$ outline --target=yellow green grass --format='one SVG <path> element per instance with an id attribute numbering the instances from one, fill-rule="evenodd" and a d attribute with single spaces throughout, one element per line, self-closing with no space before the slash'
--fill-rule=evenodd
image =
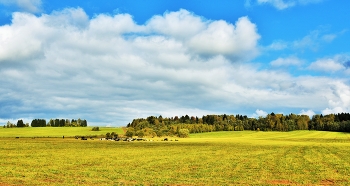
<path id="1" fill-rule="evenodd" d="M 92 127 L 26 127 L 24 128 L 0 128 L 0 137 L 61 137 L 66 136 L 64 137 L 85 136 L 104 135 L 108 132 L 114 132 L 118 134 L 122 134 L 124 133 L 122 128 L 102 127 L 100 127 L 100 131 L 92 131 Z"/>
<path id="2" fill-rule="evenodd" d="M 311 131 L 279 132 L 259 132 L 245 131 L 243 132 L 221 132 L 197 134 L 192 134 L 190 138 L 181 139 L 165 142 L 157 138 L 146 142 L 118 142 L 94 140 L 82 140 L 53 138 L 0 138 L 0 185 L 325 185 L 329 184 L 350 185 L 350 135 L 346 133 Z"/>

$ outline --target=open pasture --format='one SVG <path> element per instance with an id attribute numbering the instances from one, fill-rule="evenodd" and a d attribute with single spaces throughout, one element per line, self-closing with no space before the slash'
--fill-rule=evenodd
<path id="1" fill-rule="evenodd" d="M 311 131 L 279 132 L 261 132 L 245 131 L 243 132 L 220 132 L 193 134 L 188 138 L 164 142 L 156 139 L 152 142 L 120 142 L 93 140 L 82 140 L 53 138 L 0 138 L 0 185 L 328 185 L 332 184 L 339 185 L 350 185 L 350 135 L 346 133 Z"/>
<path id="2" fill-rule="evenodd" d="M 0 137 L 54 137 L 63 137 L 61 136 L 69 137 L 73 137 L 78 135 L 81 136 L 85 136 L 104 135 L 108 132 L 114 132 L 118 134 L 122 134 L 124 133 L 122 128 L 102 127 L 100 127 L 100 131 L 92 131 L 92 127 L 26 127 L 24 128 L 0 128 Z"/>

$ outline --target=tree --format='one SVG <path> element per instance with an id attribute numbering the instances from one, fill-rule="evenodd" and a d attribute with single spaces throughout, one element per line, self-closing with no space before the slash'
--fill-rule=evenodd
<path id="1" fill-rule="evenodd" d="M 99 127 L 94 127 L 93 126 L 92 131 L 100 131 Z"/>
<path id="2" fill-rule="evenodd" d="M 137 132 L 137 136 L 140 138 L 143 138 L 144 136 L 144 132 L 141 130 Z"/>
<path id="3" fill-rule="evenodd" d="M 129 130 L 125 133 L 125 136 L 129 137 L 133 137 L 134 133 L 133 131 Z"/>
<path id="4" fill-rule="evenodd" d="M 59 119 L 55 119 L 54 125 L 55 127 L 59 127 L 60 125 L 60 120 Z"/>
<path id="5" fill-rule="evenodd" d="M 17 123 L 17 127 L 24 127 L 25 126 L 23 122 L 23 120 L 18 120 Z"/>
<path id="6" fill-rule="evenodd" d="M 65 126 L 71 126 L 71 124 L 70 119 L 66 119 L 65 122 Z"/>
<path id="7" fill-rule="evenodd" d="M 114 132 L 112 132 L 111 135 L 112 138 L 118 138 L 118 134 Z"/>
<path id="8" fill-rule="evenodd" d="M 182 138 L 187 138 L 189 135 L 189 130 L 187 129 L 180 129 L 178 133 L 178 136 Z"/>
<path id="9" fill-rule="evenodd" d="M 14 126 L 14 124 L 9 121 L 7 123 L 7 128 L 13 128 Z"/>
<path id="10" fill-rule="evenodd" d="M 85 119 L 81 121 L 81 126 L 83 127 L 87 127 L 87 121 Z"/>
<path id="11" fill-rule="evenodd" d="M 106 132 L 106 136 L 107 140 L 109 138 L 111 138 L 111 134 L 108 132 L 107 134 Z"/>
<path id="12" fill-rule="evenodd" d="M 59 125 L 60 127 L 64 127 L 65 125 L 65 121 L 66 120 L 63 119 L 59 120 Z"/>

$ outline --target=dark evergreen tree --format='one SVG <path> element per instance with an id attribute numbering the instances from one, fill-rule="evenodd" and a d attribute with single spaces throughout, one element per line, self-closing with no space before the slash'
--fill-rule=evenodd
<path id="1" fill-rule="evenodd" d="M 17 127 L 25 127 L 25 123 L 24 125 L 23 120 L 18 120 L 17 123 Z"/>

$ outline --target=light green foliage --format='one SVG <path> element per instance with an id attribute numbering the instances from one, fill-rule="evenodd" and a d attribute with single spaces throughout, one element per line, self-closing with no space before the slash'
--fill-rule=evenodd
<path id="1" fill-rule="evenodd" d="M 140 131 L 136 131 L 138 132 L 136 133 L 139 138 L 143 138 L 144 136 L 144 132 L 142 130 L 138 130 Z"/>
<path id="2" fill-rule="evenodd" d="M 325 185 L 329 184 L 338 185 L 350 185 L 350 135 L 346 133 L 313 131 L 275 132 L 237 131 L 239 132 L 218 132 L 191 134 L 189 138 L 184 138 L 177 141 L 171 141 L 133 142 L 115 142 L 95 140 L 84 140 L 49 138 L 36 139 L 26 138 L 0 138 L 0 156 L 2 160 L 0 168 L 0 185 L 7 185 Z"/>
<path id="3" fill-rule="evenodd" d="M 187 129 L 180 129 L 178 133 L 178 136 L 181 138 L 185 138 L 189 137 L 189 130 Z"/>

